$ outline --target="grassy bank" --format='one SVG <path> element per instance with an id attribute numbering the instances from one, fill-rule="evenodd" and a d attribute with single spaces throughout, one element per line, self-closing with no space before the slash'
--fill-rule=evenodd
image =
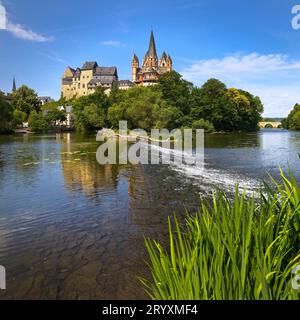
<path id="1" fill-rule="evenodd" d="M 292 173 L 287 178 L 281 171 L 281 183 L 274 182 L 272 188 L 266 185 L 266 190 L 253 195 L 250 199 L 245 197 L 245 192 L 241 196 L 237 189 L 234 201 L 230 201 L 225 193 L 213 193 L 213 206 L 202 200 L 197 215 L 187 215 L 185 226 L 180 226 L 175 217 L 173 224 L 169 218 L 169 231 L 170 243 L 169 248 L 163 248 L 157 241 L 146 240 L 146 245 L 150 256 L 151 280 L 141 279 L 143 285 L 152 299 L 252 299 L 300 299 L 300 290 L 292 289 L 292 270 L 295 266 L 300 264 L 300 189 Z"/>

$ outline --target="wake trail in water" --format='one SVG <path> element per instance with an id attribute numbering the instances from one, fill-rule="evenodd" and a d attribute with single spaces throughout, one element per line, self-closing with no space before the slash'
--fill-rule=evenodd
<path id="1" fill-rule="evenodd" d="M 182 176 L 185 180 L 187 182 L 197 186 L 206 193 L 211 193 L 211 190 L 217 188 L 227 191 L 234 192 L 237 183 L 241 192 L 245 189 L 247 195 L 250 195 L 261 187 L 261 181 L 252 177 L 248 177 L 248 176 L 227 170 L 210 167 L 209 159 L 205 158 L 202 166 L 196 164 L 195 158 L 195 154 L 188 153 L 178 150 L 165 148 L 155 145 L 149 145 L 149 151 L 159 152 L 160 156 L 160 163 L 168 163 L 167 159 L 172 159 L 169 163 L 169 168 Z M 184 161 L 175 161 L 182 159 Z M 193 162 L 194 164 L 188 164 Z"/>

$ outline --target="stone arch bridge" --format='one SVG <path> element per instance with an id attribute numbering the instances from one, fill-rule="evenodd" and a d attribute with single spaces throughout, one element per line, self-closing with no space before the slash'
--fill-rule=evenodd
<path id="1" fill-rule="evenodd" d="M 281 122 L 266 121 L 262 121 L 264 122 L 259 122 L 259 127 L 262 128 L 270 127 L 275 128 L 279 128 L 283 125 L 282 124 Z"/>

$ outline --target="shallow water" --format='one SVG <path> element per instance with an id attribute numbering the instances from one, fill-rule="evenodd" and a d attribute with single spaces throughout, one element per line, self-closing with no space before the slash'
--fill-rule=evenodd
<path id="1" fill-rule="evenodd" d="M 0 264 L 7 269 L 7 291 L 0 291 L 0 299 L 140 299 L 147 298 L 137 279 L 138 276 L 148 276 L 145 264 L 147 257 L 142 236 L 154 238 L 166 243 L 167 239 L 167 217 L 174 212 L 183 220 L 185 209 L 196 211 L 199 194 L 209 196 L 212 188 L 219 187 L 233 192 L 236 182 L 252 191 L 258 188 L 262 178 L 267 178 L 266 170 L 278 178 L 278 163 L 287 169 L 287 163 L 300 176 L 300 168 L 297 154 L 300 149 L 300 133 L 273 129 L 251 134 L 223 134 L 207 135 L 205 139 L 205 170 L 185 165 L 98 165 L 95 154 L 99 144 L 94 137 L 82 137 L 68 134 L 62 135 L 0 137 Z"/>

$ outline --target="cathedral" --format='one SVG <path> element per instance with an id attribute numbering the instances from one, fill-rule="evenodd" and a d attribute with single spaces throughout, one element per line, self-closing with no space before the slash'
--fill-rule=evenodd
<path id="1" fill-rule="evenodd" d="M 145 55 L 143 61 L 141 68 L 139 66 L 139 62 L 138 57 L 134 53 L 132 63 L 132 81 L 138 85 L 147 86 L 152 85 L 158 82 L 159 75 L 172 71 L 172 61 L 171 57 L 164 52 L 163 53 L 160 59 L 158 59 L 154 37 L 153 31 L 151 31 L 150 41 L 148 50 Z"/>

